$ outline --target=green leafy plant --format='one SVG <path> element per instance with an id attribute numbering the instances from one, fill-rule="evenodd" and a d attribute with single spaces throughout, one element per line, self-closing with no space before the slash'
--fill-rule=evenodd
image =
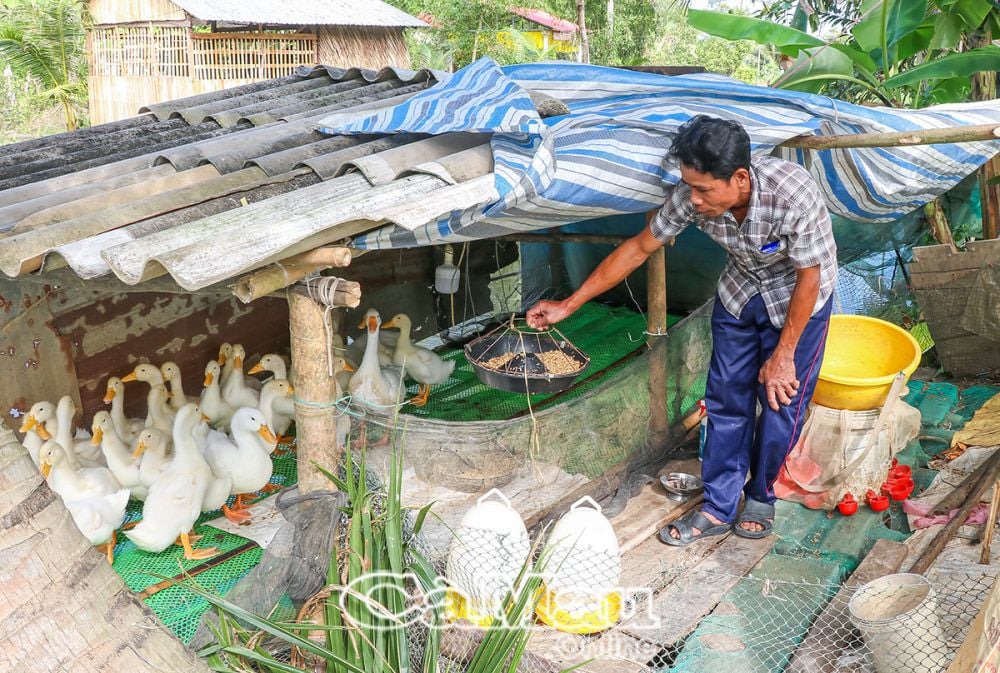
<path id="1" fill-rule="evenodd" d="M 693 10 L 689 11 L 689 22 L 704 32 L 731 40 L 749 39 L 762 44 L 772 44 L 785 56 L 796 60 L 775 83 L 776 87 L 816 92 L 841 84 L 849 84 L 850 88 L 839 90 L 861 101 L 875 99 L 884 104 L 908 107 L 922 107 L 929 104 L 965 100 L 970 78 L 975 73 L 1000 70 L 1000 48 L 992 45 L 973 47 L 970 37 L 979 31 L 1000 35 L 1000 11 L 987 0 L 860 0 L 856 8 L 857 18 L 843 25 L 843 31 L 831 39 L 821 39 L 800 29 L 771 21 L 710 11 Z"/>
<path id="2" fill-rule="evenodd" d="M 343 478 L 319 468 L 350 499 L 345 511 L 349 518 L 345 546 L 332 550 L 326 587 L 310 601 L 323 619 L 284 622 L 255 615 L 197 586 L 187 588 L 216 606 L 220 619 L 215 629 L 216 643 L 199 651 L 213 670 L 228 673 L 255 671 L 303 673 L 321 670 L 360 673 L 401 673 L 409 670 L 410 646 L 402 616 L 407 614 L 406 596 L 413 594 L 412 581 L 425 600 L 418 606 L 427 629 L 420 670 L 426 673 L 439 671 L 443 616 L 442 583 L 431 565 L 412 545 L 430 510 L 431 504 L 417 511 L 407 537 L 403 523 L 404 511 L 401 506 L 402 470 L 401 452 L 394 451 L 385 488 L 374 491 L 369 489 L 363 452 L 354 469 L 347 469 Z M 515 672 L 520 664 L 529 640 L 534 611 L 540 594 L 543 559 L 537 544 L 504 602 L 504 614 L 487 628 L 468 663 L 461 666 L 466 673 Z M 291 662 L 276 654 L 275 641 L 292 652 Z M 347 466 L 355 464 L 349 448 L 344 458 Z M 311 613 L 308 603 L 302 613 Z"/>
<path id="3" fill-rule="evenodd" d="M 0 5 L 0 61 L 6 64 L 14 74 L 31 82 L 37 87 L 37 98 L 62 107 L 67 130 L 75 130 L 79 124 L 79 110 L 86 106 L 86 64 L 84 44 L 86 5 L 78 0 L 23 0 L 19 2 Z"/>

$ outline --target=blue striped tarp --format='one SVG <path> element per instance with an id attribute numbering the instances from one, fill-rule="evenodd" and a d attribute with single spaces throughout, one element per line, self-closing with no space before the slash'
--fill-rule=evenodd
<path id="1" fill-rule="evenodd" d="M 892 222 L 951 188 L 1000 150 L 1000 141 L 885 148 L 808 151 L 776 147 L 794 136 L 899 131 L 1000 122 L 1000 101 L 961 104 L 911 110 L 858 106 L 822 96 L 748 85 L 723 76 L 707 74 L 670 77 L 559 61 L 501 67 L 483 58 L 442 83 L 397 106 L 321 130 L 340 134 L 490 132 L 498 200 L 410 230 L 390 225 L 358 238 L 354 244 L 366 248 L 402 247 L 488 238 L 509 233 L 557 226 L 603 216 L 651 211 L 662 204 L 666 188 L 680 180 L 679 169 L 665 158 L 676 129 L 697 113 L 737 119 L 749 131 L 753 153 L 773 153 L 806 166 L 822 188 L 831 212 L 859 222 Z M 526 91 L 546 93 L 567 103 L 571 114 L 541 120 Z"/>

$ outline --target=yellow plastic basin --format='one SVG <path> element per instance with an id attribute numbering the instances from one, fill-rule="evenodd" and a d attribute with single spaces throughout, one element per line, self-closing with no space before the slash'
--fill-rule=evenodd
<path id="1" fill-rule="evenodd" d="M 823 361 L 813 398 L 814 403 L 833 409 L 860 410 L 874 409 L 883 405 L 896 374 L 902 371 L 908 380 L 919 364 L 922 352 L 918 343 L 907 331 L 891 323 L 871 317 L 850 315 L 832 315 Z"/>

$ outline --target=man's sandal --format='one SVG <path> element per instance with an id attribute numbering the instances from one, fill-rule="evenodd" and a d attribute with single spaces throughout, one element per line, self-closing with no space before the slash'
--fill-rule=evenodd
<path id="1" fill-rule="evenodd" d="M 736 535 L 744 538 L 759 539 L 769 536 L 773 529 L 773 522 L 775 514 L 775 505 L 763 503 L 747 498 L 743 510 L 738 517 L 733 528 Z M 754 531 L 742 527 L 746 523 L 756 523 L 763 529 Z"/>
<path id="2" fill-rule="evenodd" d="M 695 510 L 675 521 L 667 524 L 659 532 L 659 538 L 663 543 L 673 546 L 685 546 L 703 538 L 725 534 L 733 528 L 730 523 L 716 524 L 706 517 L 702 512 Z M 678 538 L 671 537 L 671 530 L 678 532 Z M 700 530 L 696 535 L 694 529 Z"/>

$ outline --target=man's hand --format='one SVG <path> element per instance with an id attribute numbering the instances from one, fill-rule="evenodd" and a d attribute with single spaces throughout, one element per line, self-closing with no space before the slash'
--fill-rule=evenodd
<path id="1" fill-rule="evenodd" d="M 529 326 L 536 329 L 545 329 L 569 316 L 572 312 L 565 301 L 556 302 L 550 301 L 540 301 L 531 308 L 526 315 L 526 319 Z"/>
<path id="2" fill-rule="evenodd" d="M 758 381 L 765 386 L 768 403 L 772 410 L 779 411 L 779 405 L 789 405 L 797 394 L 800 383 L 796 376 L 794 353 L 777 349 L 766 362 L 759 372 Z"/>

